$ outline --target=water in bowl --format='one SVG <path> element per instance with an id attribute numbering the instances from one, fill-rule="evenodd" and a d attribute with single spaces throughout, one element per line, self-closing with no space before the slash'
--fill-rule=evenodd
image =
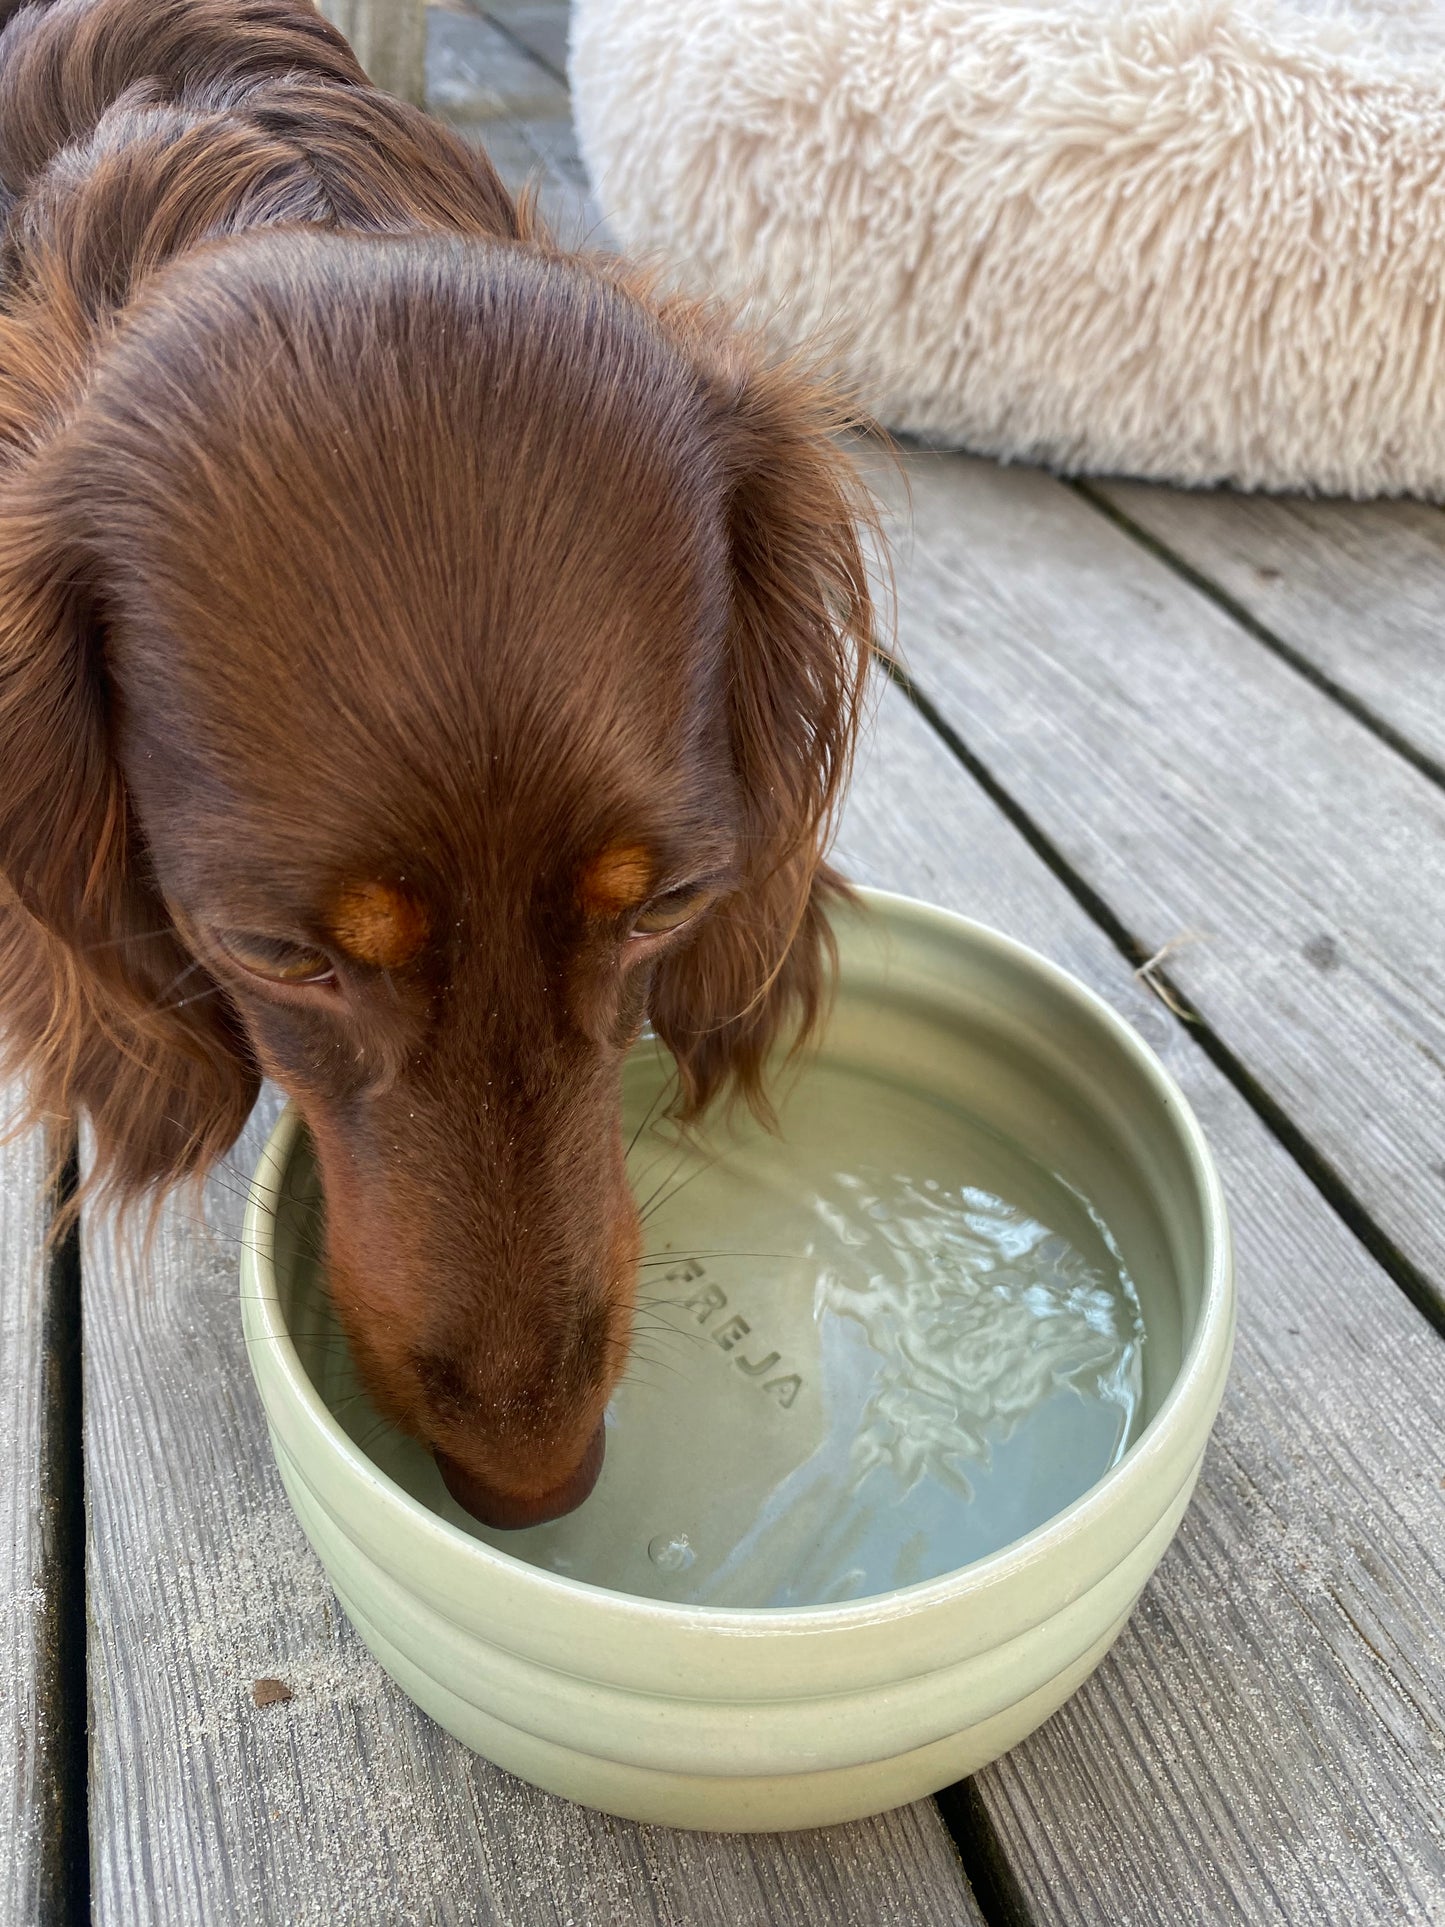
<path id="1" fill-rule="evenodd" d="M 821 1061 L 788 1099 L 779 1138 L 746 1121 L 693 1143 L 650 1118 L 665 1068 L 643 1051 L 628 1072 L 629 1161 L 645 1220 L 645 1252 L 633 1359 L 608 1413 L 608 1459 L 592 1499 L 568 1518 L 520 1533 L 488 1531 L 453 1504 L 423 1449 L 375 1422 L 364 1399 L 331 1397 L 334 1409 L 380 1465 L 435 1510 L 504 1551 L 571 1578 L 661 1599 L 717 1606 L 784 1607 L 851 1600 L 941 1575 L 1014 1541 L 1081 1495 L 1124 1453 L 1140 1422 L 1145 1330 L 1135 1287 L 1111 1229 L 1081 1190 L 955 1103 L 879 1075 L 875 1064 Z"/>

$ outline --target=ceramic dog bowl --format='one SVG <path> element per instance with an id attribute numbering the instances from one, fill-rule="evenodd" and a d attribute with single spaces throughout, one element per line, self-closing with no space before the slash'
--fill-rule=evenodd
<path id="1" fill-rule="evenodd" d="M 841 990 L 822 1048 L 783 1088 L 777 1139 L 744 1120 L 690 1143 L 651 1120 L 668 1067 L 650 1042 L 629 1061 L 624 1101 L 646 1234 L 636 1358 L 610 1409 L 607 1462 L 592 1498 L 569 1518 L 519 1534 L 490 1533 L 458 1510 L 425 1451 L 378 1422 L 349 1367 L 313 1256 L 319 1192 L 306 1137 L 293 1112 L 279 1122 L 256 1175 L 243 1242 L 243 1310 L 249 1350 L 289 1498 L 359 1634 L 408 1694 L 467 1745 L 536 1784 L 626 1817 L 708 1829 L 781 1829 L 857 1818 L 935 1791 L 996 1757 L 1048 1717 L 1098 1665 L 1179 1523 L 1221 1398 L 1233 1335 L 1233 1290 L 1225 1209 L 1211 1157 L 1179 1092 L 1141 1040 L 1094 995 L 1013 941 L 942 911 L 873 893 L 839 922 Z"/>

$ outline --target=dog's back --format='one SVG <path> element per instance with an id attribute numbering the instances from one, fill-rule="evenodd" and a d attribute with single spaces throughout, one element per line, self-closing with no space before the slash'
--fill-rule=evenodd
<path id="1" fill-rule="evenodd" d="M 492 237 L 517 236 L 521 218 L 486 157 L 417 111 L 372 89 L 343 39 L 303 0 L 56 0 L 12 10 L 0 40 L 0 213 L 6 222 L 0 273 L 0 441 L 22 446 L 82 372 L 98 330 L 130 300 L 146 276 L 187 249 L 259 226 L 304 225 L 361 233 L 441 232 Z"/>

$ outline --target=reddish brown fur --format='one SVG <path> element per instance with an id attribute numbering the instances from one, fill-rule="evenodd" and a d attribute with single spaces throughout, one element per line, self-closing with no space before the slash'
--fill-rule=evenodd
<path id="1" fill-rule="evenodd" d="M 647 899 L 652 884 L 653 868 L 647 850 L 636 845 L 624 844 L 604 849 L 585 865 L 579 877 L 578 894 L 582 906 L 589 915 L 603 917 L 616 916 L 624 911 L 635 910 Z"/>
<path id="2" fill-rule="evenodd" d="M 424 905 L 400 886 L 376 882 L 347 886 L 335 901 L 327 921 L 327 930 L 338 946 L 355 961 L 386 970 L 402 969 L 418 959 L 431 934 L 430 920 Z"/>
<path id="3" fill-rule="evenodd" d="M 623 265 L 561 254 L 510 201 L 483 155 L 365 84 L 344 45 L 303 0 L 62 0 L 18 16 L 0 41 L 0 182 L 11 197 L 0 311 L 0 975 L 10 1047 L 39 1115 L 93 1120 L 99 1183 L 125 1201 L 209 1166 L 236 1137 L 264 1070 L 294 1094 L 312 1130 L 327 1188 L 332 1289 L 375 1397 L 477 1487 L 538 1507 L 573 1480 L 627 1352 L 639 1243 L 618 1122 L 620 1063 L 647 1014 L 677 1056 L 684 1116 L 730 1085 L 762 1109 L 771 1052 L 815 1023 L 828 977 L 826 841 L 851 751 L 872 623 L 858 530 L 867 510 L 833 441 L 835 402 L 698 305 L 661 299 Z M 234 932 L 332 953 L 332 981 L 278 985 L 237 964 Z M 637 892 L 707 884 L 712 906 L 672 936 L 628 934 Z"/>

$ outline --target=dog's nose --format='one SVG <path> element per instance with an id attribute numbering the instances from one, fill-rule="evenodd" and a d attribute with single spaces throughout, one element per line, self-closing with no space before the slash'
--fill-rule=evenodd
<path id="1" fill-rule="evenodd" d="M 453 1458 L 439 1451 L 434 1455 L 450 1495 L 479 1522 L 497 1529 L 519 1529 L 538 1525 L 560 1517 L 580 1506 L 590 1494 L 602 1469 L 605 1450 L 605 1428 L 600 1422 L 576 1470 L 564 1482 L 538 1495 L 519 1496 L 474 1475 Z"/>

